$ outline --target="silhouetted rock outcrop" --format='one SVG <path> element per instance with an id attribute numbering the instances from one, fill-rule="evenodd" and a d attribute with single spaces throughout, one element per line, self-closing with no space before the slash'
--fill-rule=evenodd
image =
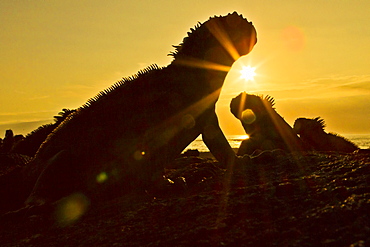
<path id="1" fill-rule="evenodd" d="M 4 139 L 3 140 L 2 145 L 0 151 L 2 153 L 6 153 L 10 152 L 14 144 L 14 134 L 12 130 L 10 129 L 8 130 L 6 130 Z"/>
<path id="2" fill-rule="evenodd" d="M 14 135 L 13 131 L 10 129 L 8 130 L 6 130 L 4 139 L 1 139 L 0 137 L 0 153 L 8 153 L 12 152 L 13 149 L 15 145 L 16 145 L 24 139 L 24 136 L 19 134 L 20 135 Z"/>
<path id="3" fill-rule="evenodd" d="M 172 168 L 166 170 L 166 176 L 173 181 L 183 181 L 170 187 L 165 195 L 157 195 L 154 199 L 151 195 L 133 193 L 96 205 L 70 226 L 54 221 L 61 216 L 55 213 L 51 219 L 45 214 L 0 220 L 0 232 L 1 246 L 180 246 L 252 246 L 292 246 L 358 247 L 370 245 L 370 155 L 335 153 L 288 153 L 273 161 L 255 164 L 253 161 L 242 170 L 234 170 L 230 188 L 227 192 L 223 189 L 226 171 L 214 160 L 202 160 L 198 157 L 183 158 L 175 160 Z M 65 208 L 58 206 L 60 214 L 64 209 L 75 209 L 68 214 L 72 218 L 83 209 L 84 198 L 76 194 Z"/>
<path id="4" fill-rule="evenodd" d="M 234 116 L 240 120 L 246 133 L 250 137 L 243 141 L 238 151 L 238 155 L 251 154 L 257 150 L 265 150 L 282 149 L 286 151 L 301 151 L 305 149 L 303 143 L 296 134 L 288 123 L 279 115 L 273 107 L 274 105 L 274 99 L 269 96 L 264 97 L 250 94 L 243 92 L 236 97 L 231 101 L 230 108 Z"/>
<path id="5" fill-rule="evenodd" d="M 252 24 L 235 12 L 226 16 L 211 18 L 203 24 L 198 24 L 188 35 L 172 54 L 175 60 L 168 66 L 163 68 L 153 65 L 132 76 L 124 79 L 98 94 L 66 119 L 50 134 L 37 152 L 33 160 L 21 171 L 24 190 L 34 187 L 26 203 L 38 205 L 54 201 L 77 192 L 82 193 L 90 200 L 107 196 L 114 196 L 133 189 L 150 189 L 163 182 L 163 167 L 180 154 L 183 149 L 201 134 L 205 143 L 217 159 L 224 164 L 234 162 L 236 157 L 221 130 L 215 112 L 215 104 L 228 71 L 237 58 L 250 52 L 256 42 L 256 32 Z"/>
<path id="6" fill-rule="evenodd" d="M 319 117 L 311 119 L 305 118 L 300 118 L 296 119 L 294 125 L 294 129 L 303 141 L 311 146 L 314 150 L 321 151 L 331 151 L 348 152 L 352 152 L 359 149 L 355 144 L 343 137 L 333 133 L 326 133 L 324 129 L 325 127 L 325 120 Z"/>

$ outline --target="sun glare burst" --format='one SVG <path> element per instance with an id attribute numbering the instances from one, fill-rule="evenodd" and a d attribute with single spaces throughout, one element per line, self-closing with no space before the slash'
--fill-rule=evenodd
<path id="1" fill-rule="evenodd" d="M 256 69 L 250 66 L 243 66 L 241 70 L 240 71 L 241 75 L 240 77 L 245 80 L 248 81 L 253 81 L 254 79 L 255 74 L 256 76 L 255 70 Z"/>

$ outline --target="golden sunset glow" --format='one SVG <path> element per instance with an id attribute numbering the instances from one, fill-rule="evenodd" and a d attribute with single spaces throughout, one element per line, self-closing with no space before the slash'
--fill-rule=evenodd
<path id="1" fill-rule="evenodd" d="M 241 78 L 247 81 L 253 81 L 256 74 L 255 72 L 255 68 L 254 68 L 250 66 L 243 66 L 240 72 L 241 74 Z"/>
<path id="2" fill-rule="evenodd" d="M 258 40 L 251 53 L 241 58 L 227 35 L 217 26 L 209 27 L 212 33 L 234 59 L 238 59 L 227 77 L 217 107 L 218 119 L 225 134 L 244 134 L 241 124 L 230 113 L 229 106 L 231 98 L 244 91 L 255 94 L 270 95 L 276 99 L 278 111 L 291 125 L 297 117 L 323 117 L 328 124 L 328 131 L 340 133 L 368 133 L 370 128 L 370 107 L 365 106 L 370 96 L 368 63 L 370 55 L 367 51 L 370 43 L 369 15 L 370 1 L 361 1 L 355 4 L 349 1 L 341 1 L 336 4 L 322 0 L 306 2 L 270 0 L 268 4 L 262 4 L 258 1 L 248 1 L 236 0 L 231 2 L 219 1 L 197 1 L 193 0 L 176 2 L 165 0 L 160 3 L 142 1 L 111 1 L 91 0 L 88 5 L 83 1 L 38 1 L 36 5 L 31 1 L 0 1 L 1 44 L 0 103 L 0 138 L 4 137 L 5 130 L 13 129 L 16 134 L 26 134 L 44 124 L 51 123 L 54 116 L 64 108 L 74 109 L 80 107 L 90 98 L 122 78 L 130 76 L 151 64 L 156 63 L 160 66 L 168 66 L 173 58 L 166 55 L 173 50 L 172 45 L 179 45 L 190 29 L 199 22 L 203 23 L 215 15 L 223 15 L 236 11 L 252 22 L 256 29 Z M 230 67 L 201 60 L 195 61 L 189 58 L 184 65 L 214 70 L 227 71 Z"/>

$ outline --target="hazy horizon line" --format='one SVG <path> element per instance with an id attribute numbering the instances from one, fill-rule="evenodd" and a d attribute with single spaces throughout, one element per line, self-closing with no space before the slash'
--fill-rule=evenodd
<path id="1" fill-rule="evenodd" d="M 50 119 L 46 119 L 42 120 L 26 121 L 21 121 L 4 123 L 0 123 L 0 137 L 1 139 L 5 135 L 5 131 L 10 129 L 13 131 L 14 135 L 24 135 L 24 136 L 30 133 L 34 130 L 35 130 L 39 127 L 46 124 L 52 124 L 54 120 Z"/>
<path id="2" fill-rule="evenodd" d="M 52 124 L 54 120 L 50 119 L 42 119 L 44 120 L 26 121 L 18 122 L 0 123 L 0 138 L 3 138 L 5 135 L 5 131 L 10 129 L 13 131 L 14 135 L 23 135 L 25 136 L 35 130 L 39 127 L 46 124 Z M 361 132 L 345 133 L 341 133 L 329 131 L 326 132 L 331 133 L 335 133 L 341 135 L 370 135 L 370 132 Z M 226 136 L 240 135 L 239 136 L 245 135 L 245 133 L 236 133 L 232 132 L 224 131 Z"/>

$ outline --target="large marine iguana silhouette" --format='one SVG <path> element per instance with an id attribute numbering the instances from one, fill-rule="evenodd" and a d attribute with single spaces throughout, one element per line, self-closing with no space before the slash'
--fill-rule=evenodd
<path id="1" fill-rule="evenodd" d="M 326 133 L 325 129 L 326 125 L 324 119 L 317 117 L 312 119 L 306 118 L 298 118 L 295 120 L 293 128 L 299 135 L 302 140 L 309 145 L 316 151 L 329 151 L 348 152 L 353 152 L 359 149 L 359 147 L 350 141 L 343 137 L 337 134 L 331 133 Z"/>
<path id="2" fill-rule="evenodd" d="M 251 154 L 257 150 L 265 150 L 282 149 L 289 152 L 296 151 L 301 151 L 305 150 L 303 142 L 299 138 L 293 129 L 276 111 L 274 107 L 275 101 L 273 97 L 269 96 L 264 97 L 243 92 L 238 95 L 237 97 L 233 98 L 230 104 L 230 110 L 235 117 L 240 120 L 245 131 L 249 138 L 243 141 L 240 146 L 237 153 L 238 155 Z"/>
<path id="3" fill-rule="evenodd" d="M 219 126 L 215 110 L 215 105 L 227 74 L 235 60 L 251 51 L 256 42 L 256 31 L 251 22 L 235 12 L 224 16 L 214 17 L 202 24 L 198 23 L 179 46 L 175 46 L 175 51 L 170 54 L 175 58 L 166 68 L 152 65 L 133 76 L 125 78 L 97 95 L 72 114 L 52 132 L 41 146 L 33 159 L 22 171 L 22 188 L 18 189 L 18 196 L 30 195 L 26 201 L 27 205 L 39 205 L 55 201 L 76 192 L 82 193 L 90 198 L 98 198 L 106 193 L 112 193 L 129 188 L 138 187 L 148 188 L 162 179 L 163 167 L 179 155 L 184 148 L 200 135 L 207 146 L 220 163 L 228 164 L 234 162 L 236 157 Z"/>

